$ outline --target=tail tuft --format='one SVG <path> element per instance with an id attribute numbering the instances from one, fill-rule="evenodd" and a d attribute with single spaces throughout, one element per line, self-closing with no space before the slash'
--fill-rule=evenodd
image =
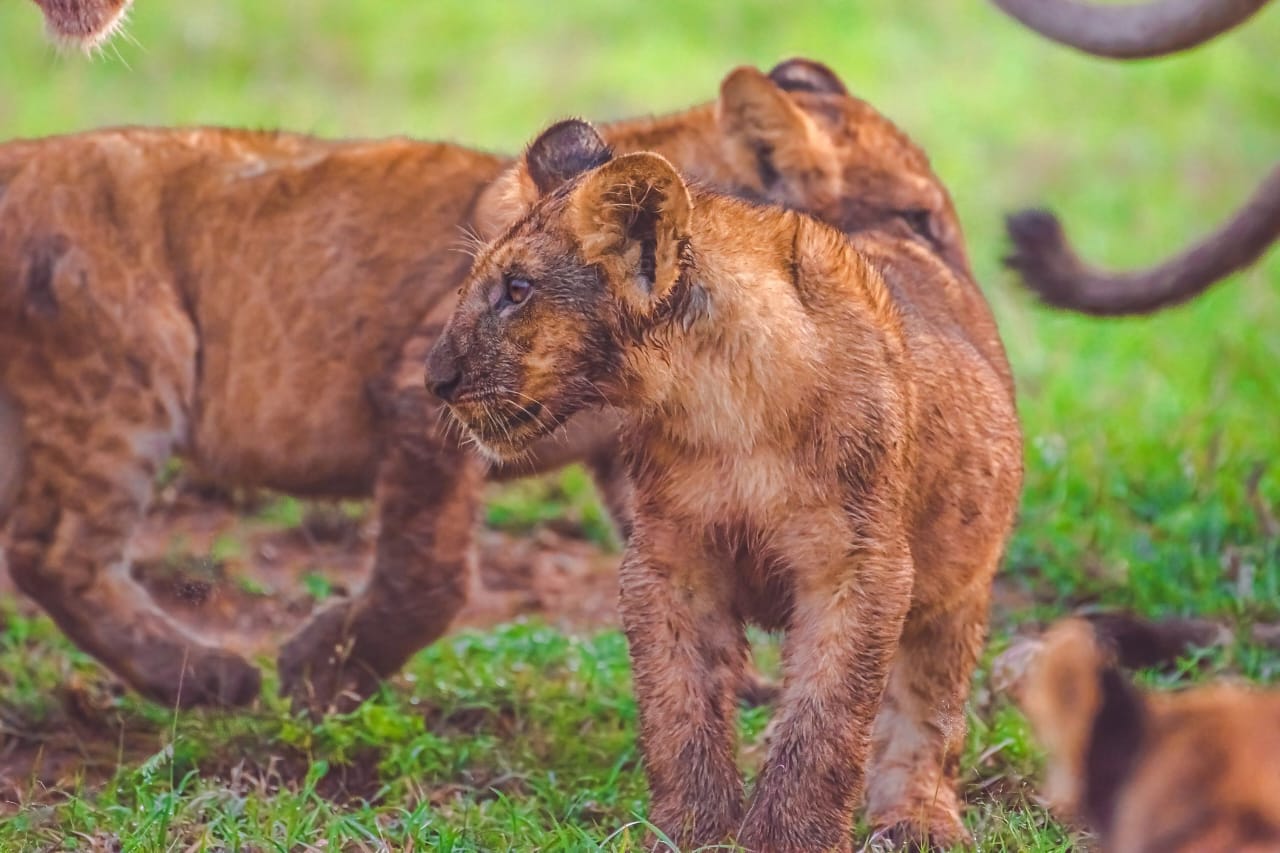
<path id="1" fill-rule="evenodd" d="M 1083 306 L 1081 300 L 1081 278 L 1084 271 L 1076 254 L 1071 247 L 1057 216 L 1048 210 L 1032 209 L 1010 214 L 1006 220 L 1006 228 L 1012 243 L 1011 253 L 1003 259 L 1006 266 L 1018 272 L 1026 286 L 1033 291 L 1045 302 L 1056 307 L 1080 310 Z"/>

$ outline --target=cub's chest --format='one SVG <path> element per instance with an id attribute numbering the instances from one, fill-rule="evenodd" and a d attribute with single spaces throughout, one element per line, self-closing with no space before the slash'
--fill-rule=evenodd
<path id="1" fill-rule="evenodd" d="M 641 495 L 651 500 L 651 506 L 672 520 L 691 527 L 691 531 L 729 524 L 741 524 L 763 530 L 773 527 L 798 507 L 812 504 L 819 492 L 811 472 L 803 472 L 789 455 L 770 448 L 757 448 L 739 453 L 654 453 L 640 466 L 635 481 Z"/>

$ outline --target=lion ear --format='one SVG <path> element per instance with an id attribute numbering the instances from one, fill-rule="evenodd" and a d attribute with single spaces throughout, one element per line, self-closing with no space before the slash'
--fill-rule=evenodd
<path id="1" fill-rule="evenodd" d="M 742 67 L 730 73 L 722 83 L 717 109 L 718 122 L 725 141 L 727 155 L 738 176 L 758 185 L 760 190 L 777 201 L 814 202 L 809 196 L 821 188 L 813 185 L 814 177 L 831 172 L 834 159 L 829 139 L 773 79 L 754 68 Z M 791 192 L 803 193 L 804 198 L 790 199 Z"/>
<path id="2" fill-rule="evenodd" d="M 524 158 L 530 177 L 540 194 L 549 194 L 566 182 L 613 159 L 612 151 L 592 125 L 582 119 L 568 119 L 552 125 L 529 145 Z"/>
<path id="3" fill-rule="evenodd" d="M 799 91 L 823 94 L 848 95 L 848 90 L 834 71 L 824 64 L 813 60 L 797 57 L 779 63 L 767 74 L 783 91 L 793 92 Z"/>
<path id="4" fill-rule="evenodd" d="M 541 196 L 550 193 L 569 180 L 610 160 L 613 153 L 592 125 L 580 119 L 569 119 L 554 124 L 537 137 L 528 147 L 523 156 L 496 178 L 480 195 L 472 221 L 480 236 L 486 240 L 493 240 L 526 214 Z"/>
<path id="5" fill-rule="evenodd" d="M 637 153 L 616 158 L 586 176 L 571 198 L 568 215 L 579 241 L 584 260 L 604 267 L 607 282 L 620 289 L 619 296 L 641 315 L 647 314 L 668 294 L 682 273 L 682 254 L 688 239 L 692 205 L 687 187 L 675 168 L 659 154 Z"/>
<path id="6" fill-rule="evenodd" d="M 1135 763 L 1148 723 L 1149 711 L 1145 698 L 1116 668 L 1100 644 L 1093 627 L 1081 619 L 1069 619 L 1055 625 L 1044 637 L 1043 647 L 1032 669 L 1020 702 L 1049 758 L 1048 795 L 1059 805 L 1082 814 L 1097 831 L 1105 832 L 1112 818 L 1115 800 Z"/>

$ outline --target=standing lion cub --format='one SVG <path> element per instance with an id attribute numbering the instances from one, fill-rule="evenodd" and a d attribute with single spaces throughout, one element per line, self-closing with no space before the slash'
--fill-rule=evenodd
<path id="1" fill-rule="evenodd" d="M 865 789 L 872 825 L 897 837 L 946 846 L 966 839 L 954 788 L 969 682 L 985 633 L 990 583 L 1010 532 L 1021 481 L 1020 431 L 1004 367 L 945 307 L 945 295 L 964 287 L 951 268 L 914 242 L 884 234 L 853 237 L 797 212 L 762 206 L 688 186 L 667 160 L 648 152 L 614 157 L 588 124 L 568 121 L 539 138 L 529 159 L 560 159 L 563 184 L 549 187 L 527 215 L 480 254 L 427 364 L 427 382 L 490 457 L 509 462 L 580 410 L 609 404 L 623 411 L 625 460 L 632 483 L 632 535 L 620 571 L 622 619 L 630 642 L 653 823 L 684 848 L 732 839 L 757 852 L 849 849 L 851 815 Z M 744 624 L 785 630 L 785 676 L 777 732 L 749 803 L 735 761 L 734 688 L 748 655 Z"/>

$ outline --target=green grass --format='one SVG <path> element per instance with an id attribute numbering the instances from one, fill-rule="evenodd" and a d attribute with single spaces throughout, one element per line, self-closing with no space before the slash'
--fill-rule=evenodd
<path id="1" fill-rule="evenodd" d="M 1280 151 L 1280 89 L 1274 82 L 1280 11 L 1268 10 L 1239 32 L 1183 57 L 1123 65 L 1084 58 L 1036 39 L 981 4 L 891 0 L 634 4 L 570 0 L 550 6 L 489 0 L 269 3 L 238 0 L 204 4 L 138 0 L 131 35 L 94 62 L 59 57 L 39 39 L 39 18 L 32 3 L 0 3 L 0 133 L 36 135 L 121 123 L 225 123 L 348 135 L 412 134 L 513 151 L 552 119 L 572 113 L 600 119 L 673 109 L 710 98 L 729 67 L 804 54 L 832 64 L 853 90 L 880 106 L 925 146 L 956 197 L 980 279 L 995 307 L 1017 374 L 1027 439 L 1028 486 L 1005 577 L 1035 602 L 996 628 L 996 647 L 1019 620 L 1044 619 L 1083 602 L 1127 606 L 1146 614 L 1212 614 L 1246 630 L 1254 621 L 1280 619 L 1280 547 L 1259 516 L 1280 506 L 1280 472 L 1267 468 L 1251 492 L 1251 474 L 1280 458 L 1280 252 L 1189 306 L 1152 318 L 1105 322 L 1050 313 L 1032 304 L 1000 269 L 1003 213 L 1043 202 L 1058 210 L 1087 257 L 1116 266 L 1145 263 L 1210 228 L 1246 196 Z M 27 738 L 67 738 L 67 684 L 88 694 L 135 742 L 74 794 L 27 791 L 35 806 L 0 823 L 0 850 L 59 849 L 118 839 L 123 850 L 381 848 L 575 850 L 626 846 L 624 827 L 645 813 L 624 644 L 617 633 L 574 639 L 533 624 L 450 638 L 415 658 L 406 676 L 354 716 L 306 727 L 270 697 L 252 714 L 178 716 L 110 691 L 100 671 L 61 640 L 47 622 L 10 614 L 0 643 L 0 723 Z M 972 824 L 985 850 L 1065 850 L 1073 840 L 1030 800 L 1038 760 L 1019 716 L 999 696 L 985 696 L 981 675 L 965 765 Z M 520 486 L 493 499 L 489 522 L 520 530 L 567 513 L 599 538 L 608 535 L 579 471 L 549 485 Z M 1197 679 L 1232 670 L 1266 682 L 1280 677 L 1278 656 L 1244 644 L 1212 657 Z M 262 512 L 262 522 L 294 527 L 304 509 L 279 501 Z M 763 727 L 763 711 L 743 720 L 749 744 Z M 372 804 L 340 795 L 342 773 Z"/>

